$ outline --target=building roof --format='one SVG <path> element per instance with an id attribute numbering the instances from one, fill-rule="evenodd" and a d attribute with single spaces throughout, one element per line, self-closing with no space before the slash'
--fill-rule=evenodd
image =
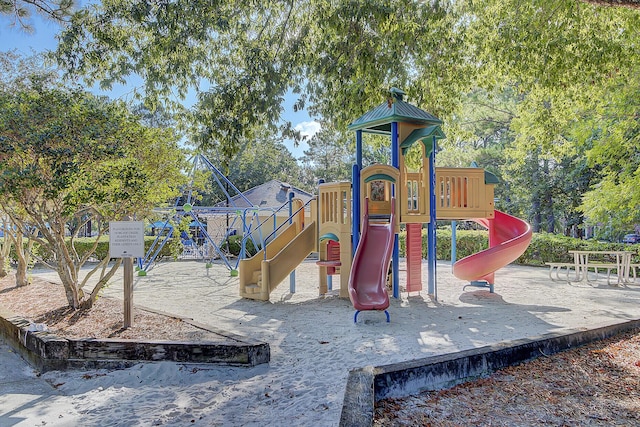
<path id="1" fill-rule="evenodd" d="M 278 180 L 272 180 L 243 192 L 244 197 L 250 201 L 251 205 L 248 205 L 245 199 L 239 195 L 232 198 L 233 202 L 237 208 L 255 207 L 260 208 L 276 208 L 280 207 L 288 201 L 288 193 L 293 192 L 295 198 L 300 198 L 305 204 L 315 196 L 305 191 Z M 224 206 L 224 202 L 215 206 Z"/>

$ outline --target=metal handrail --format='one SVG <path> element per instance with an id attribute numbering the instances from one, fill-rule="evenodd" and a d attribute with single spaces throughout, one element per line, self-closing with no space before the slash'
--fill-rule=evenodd
<path id="1" fill-rule="evenodd" d="M 266 242 L 270 237 L 271 237 L 277 233 L 277 231 L 285 225 L 289 225 L 292 223 L 292 219 L 299 213 L 304 210 L 306 206 L 310 204 L 313 199 L 310 199 L 310 200 L 297 210 L 289 215 L 289 216 L 288 220 L 282 223 L 281 225 L 274 229 L 274 231 L 268 235 L 265 239 Z M 266 257 L 266 253 L 267 245 L 263 244 L 262 252 L 263 252 L 265 261 L 267 259 Z"/>
<path id="2" fill-rule="evenodd" d="M 266 239 L 262 237 L 262 226 L 273 219 L 283 208 L 289 205 L 289 202 L 286 202 L 277 209 L 270 214 L 266 219 L 257 225 L 256 229 L 260 234 L 260 243 L 263 248 L 266 247 L 266 241 L 273 233 L 270 234 Z M 256 243 L 253 237 L 251 231 L 243 236 L 241 243 L 241 252 L 238 258 L 238 262 L 245 257 L 246 253 L 246 241 L 250 238 L 253 242 L 255 246 L 255 242 Z M 246 210 L 252 210 L 256 208 L 246 208 Z"/>

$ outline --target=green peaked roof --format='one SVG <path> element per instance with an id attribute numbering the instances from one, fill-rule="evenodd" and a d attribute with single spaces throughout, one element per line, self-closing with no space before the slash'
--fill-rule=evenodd
<path id="1" fill-rule="evenodd" d="M 426 127 L 413 130 L 400 145 L 400 149 L 402 150 L 402 154 L 405 155 L 407 150 L 417 141 L 422 141 L 422 142 L 426 149 L 425 155 L 428 156 L 433 148 L 432 138 L 428 137 L 435 137 L 435 139 L 444 139 L 445 135 L 437 124 Z"/>
<path id="2" fill-rule="evenodd" d="M 374 133 L 391 133 L 391 122 L 403 122 L 419 124 L 436 125 L 442 124 L 442 121 L 433 115 L 417 107 L 402 100 L 403 91 L 395 88 L 391 89 L 392 98 L 376 107 L 363 115 L 351 123 L 348 127 L 349 130 L 363 130 Z"/>

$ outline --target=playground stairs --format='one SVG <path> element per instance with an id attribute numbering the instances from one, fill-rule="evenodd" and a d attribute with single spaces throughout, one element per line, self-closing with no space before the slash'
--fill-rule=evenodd
<path id="1" fill-rule="evenodd" d="M 303 225 L 297 221 L 288 226 L 272 241 L 261 251 L 254 256 L 240 261 L 239 268 L 240 296 L 245 298 L 268 301 L 271 292 L 290 275 L 303 260 L 317 249 L 317 228 L 316 223 L 312 222 L 302 229 Z"/>

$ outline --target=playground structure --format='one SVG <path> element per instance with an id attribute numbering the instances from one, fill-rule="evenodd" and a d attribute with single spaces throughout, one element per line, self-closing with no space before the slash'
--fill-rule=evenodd
<path id="1" fill-rule="evenodd" d="M 238 262 L 246 256 L 246 248 L 249 241 L 254 248 L 264 247 L 271 236 L 265 237 L 265 233 L 275 229 L 289 218 L 289 200 L 277 206 L 256 206 L 226 178 L 224 174 L 203 155 L 199 154 L 194 156 L 190 173 L 192 183 L 185 189 L 182 196 L 178 197 L 171 208 L 159 208 L 154 211 L 165 219 L 151 223 L 148 227 L 159 231 L 144 258 L 138 259 L 138 275 L 146 275 L 151 268 L 164 247 L 178 232 L 174 230 L 174 224 L 178 224 L 186 217 L 189 222 L 189 232 L 184 230 L 180 232 L 180 238 L 183 248 L 181 258 L 212 260 L 221 260 L 230 271 L 232 276 L 237 276 Z M 215 206 L 197 206 L 193 191 L 193 179 L 198 170 L 208 171 L 212 179 L 225 197 L 224 201 Z M 241 236 L 240 245 L 240 254 L 234 258 L 225 248 L 231 235 Z"/>
<path id="2" fill-rule="evenodd" d="M 435 230 L 436 220 L 473 220 L 489 229 L 489 248 L 454 263 L 453 272 L 458 278 L 489 286 L 493 292 L 494 272 L 518 258 L 526 249 L 531 239 L 531 229 L 527 222 L 494 210 L 494 185 L 498 182 L 495 176 L 479 168 L 435 168 L 436 142 L 445 137 L 440 127 L 442 122 L 434 116 L 402 100 L 404 92 L 392 88 L 392 98 L 355 120 L 348 128 L 356 132 L 356 159 L 351 182 L 325 183 L 319 185 L 317 199 L 311 203 L 311 216 L 306 220 L 298 208 L 285 231 L 252 259 L 240 261 L 240 296 L 268 301 L 269 294 L 286 276 L 295 274 L 295 267 L 312 252 L 319 252 L 320 295 L 332 290 L 332 276 L 338 275 L 340 279 L 339 296 L 350 298 L 357 311 L 354 320 L 360 310 L 386 310 L 389 301 L 385 300 L 389 257 L 392 268 L 391 278 L 394 297 L 399 298 L 399 254 L 398 233 L 402 223 L 406 229 L 407 292 L 422 291 L 422 227 L 427 224 L 428 293 L 437 299 L 436 278 Z M 391 165 L 373 165 L 362 168 L 362 132 L 385 134 L 391 137 Z M 409 170 L 405 156 L 417 149 L 422 163 L 417 171 Z M 294 292 L 294 278 L 291 285 Z"/>

